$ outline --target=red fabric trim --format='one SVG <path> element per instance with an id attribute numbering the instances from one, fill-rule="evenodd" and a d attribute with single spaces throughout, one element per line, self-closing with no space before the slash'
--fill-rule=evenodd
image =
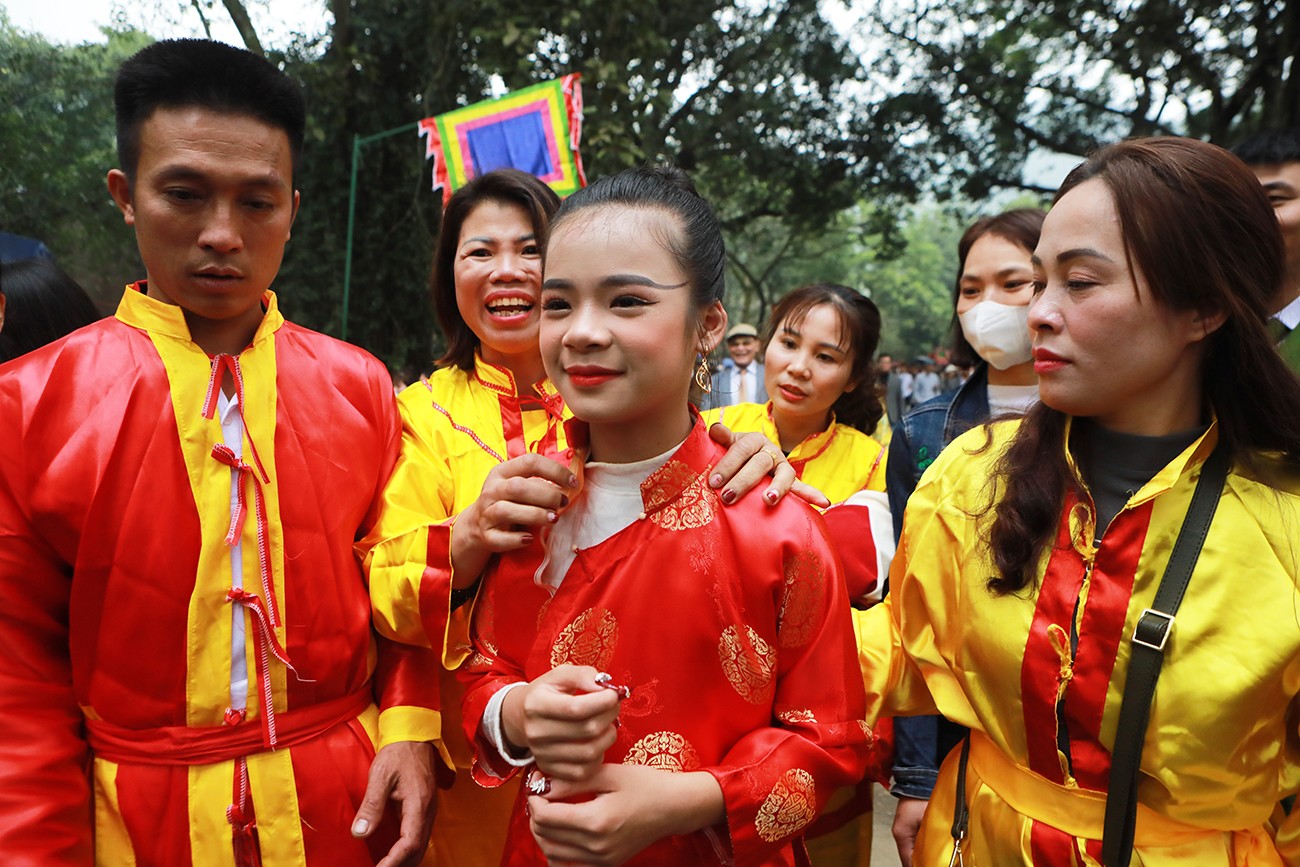
<path id="1" fill-rule="evenodd" d="M 1053 782 L 1064 785 L 1064 774 L 1058 757 L 1056 700 L 1063 669 L 1061 642 L 1068 652 L 1071 620 L 1084 575 L 1084 563 L 1073 547 L 1070 535 L 1070 515 L 1079 502 L 1076 494 L 1067 496 L 1058 533 L 1041 585 L 1024 653 L 1021 677 L 1022 706 L 1030 769 Z"/>
<path id="2" fill-rule="evenodd" d="M 489 446 L 472 430 L 455 422 L 449 411 L 435 401 L 431 403 L 432 407 L 437 411 L 445 416 L 454 429 L 468 436 L 487 453 L 499 462 L 503 463 L 506 459 Z"/>
<path id="3" fill-rule="evenodd" d="M 1139 560 L 1150 524 L 1153 502 L 1149 501 L 1133 510 L 1121 512 L 1108 527 L 1094 566 L 1081 625 L 1073 678 L 1066 696 L 1066 721 L 1070 739 L 1074 775 L 1081 786 L 1098 791 L 1107 791 L 1111 762 L 1111 751 L 1100 744 L 1100 729 L 1118 648 L 1125 636 L 1124 629 Z"/>
<path id="4" fill-rule="evenodd" d="M 1032 821 L 1030 840 L 1031 863 L 1037 867 L 1072 867 L 1076 864 L 1077 850 L 1075 839 L 1062 831 L 1042 822 Z"/>
<path id="5" fill-rule="evenodd" d="M 507 454 L 510 459 L 522 456 L 528 451 L 525 439 L 521 412 L 518 397 L 514 395 L 507 395 L 498 393 L 503 433 L 507 446 Z"/>
<path id="6" fill-rule="evenodd" d="M 261 728 L 244 725 L 203 727 L 172 726 L 141 730 L 128 729 L 100 720 L 86 719 L 87 740 L 98 757 L 117 763 L 151 765 L 198 765 L 230 760 L 263 751 Z M 351 695 L 309 707 L 280 713 L 277 718 L 279 748 L 288 748 L 315 738 L 334 727 L 357 717 L 373 702 L 369 685 L 365 689 Z"/>
<path id="7" fill-rule="evenodd" d="M 443 190 L 443 203 L 445 207 L 452 194 L 448 168 L 443 149 L 436 116 L 420 120 L 418 128 L 418 134 L 426 137 L 426 159 L 432 159 L 434 164 L 431 175 L 432 191 Z"/>
<path id="8" fill-rule="evenodd" d="M 569 144 L 579 185 L 585 187 L 587 182 L 579 147 L 581 138 L 584 105 L 579 73 L 572 73 L 560 79 L 570 134 Z"/>

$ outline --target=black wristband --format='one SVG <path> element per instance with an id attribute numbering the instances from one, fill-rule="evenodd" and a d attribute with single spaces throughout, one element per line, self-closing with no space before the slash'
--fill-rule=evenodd
<path id="1" fill-rule="evenodd" d="M 450 609 L 454 611 L 460 608 L 474 598 L 482 581 L 481 574 L 472 584 L 462 588 L 453 588 L 450 595 Z"/>

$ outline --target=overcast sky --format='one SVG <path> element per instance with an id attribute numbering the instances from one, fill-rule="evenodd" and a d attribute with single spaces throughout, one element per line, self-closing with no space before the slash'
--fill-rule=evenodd
<path id="1" fill-rule="evenodd" d="M 109 24 L 117 16 L 157 37 L 204 36 L 200 20 L 193 8 L 183 11 L 177 0 L 0 0 L 11 22 L 20 28 L 42 34 L 52 41 L 75 44 L 104 39 L 98 28 Z M 324 33 L 326 23 L 325 0 L 274 0 L 274 16 L 268 10 L 268 4 L 248 2 L 249 12 L 260 38 L 269 46 L 280 46 L 291 32 Z M 209 17 L 213 37 L 238 45 L 242 43 L 224 8 L 218 2 Z"/>

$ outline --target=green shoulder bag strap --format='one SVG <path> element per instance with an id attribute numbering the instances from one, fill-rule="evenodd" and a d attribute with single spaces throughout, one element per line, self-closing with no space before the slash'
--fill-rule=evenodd
<path id="1" fill-rule="evenodd" d="M 1108 787 L 1103 832 L 1102 861 L 1104 867 L 1128 867 L 1133 848 L 1138 797 L 1139 765 L 1156 683 L 1162 666 L 1164 651 L 1175 623 L 1175 615 L 1181 603 L 1222 493 L 1228 470 L 1227 450 L 1220 443 L 1205 462 L 1190 504 L 1151 608 L 1145 609 L 1139 618 L 1131 638 L 1131 657 L 1121 704 Z"/>

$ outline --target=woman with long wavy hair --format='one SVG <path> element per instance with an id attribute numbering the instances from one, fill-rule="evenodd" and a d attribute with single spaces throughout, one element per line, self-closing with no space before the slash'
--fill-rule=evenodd
<path id="1" fill-rule="evenodd" d="M 959 437 L 932 465 L 910 501 L 886 604 L 858 615 L 859 647 L 871 713 L 938 713 L 971 729 L 968 752 L 956 748 L 944 762 L 916 845 L 914 864 L 947 864 L 954 854 L 954 818 L 970 812 L 960 844 L 965 863 L 1059 865 L 1142 864 L 1250 865 L 1296 863 L 1290 817 L 1277 805 L 1300 788 L 1300 751 L 1294 719 L 1300 693 L 1300 553 L 1300 386 L 1273 348 L 1264 324 L 1269 301 L 1283 277 L 1283 248 L 1275 217 L 1254 175 L 1226 151 L 1191 139 L 1163 138 L 1122 142 L 1100 150 L 1068 175 L 1046 220 L 1034 258 L 1035 294 L 1028 318 L 1042 402 L 1021 420 L 997 422 Z M 1195 555 L 1184 598 L 1169 627 L 1150 613 L 1199 480 L 1223 459 L 1227 475 L 1204 486 L 1215 509 Z M 1132 844 L 1113 831 L 1103 860 L 1105 813 L 1130 788 L 1110 785 L 1115 745 L 1137 735 Z M 1119 716 L 1132 661 L 1146 653 L 1143 643 L 1164 645 L 1160 669 L 1145 728 Z"/>

